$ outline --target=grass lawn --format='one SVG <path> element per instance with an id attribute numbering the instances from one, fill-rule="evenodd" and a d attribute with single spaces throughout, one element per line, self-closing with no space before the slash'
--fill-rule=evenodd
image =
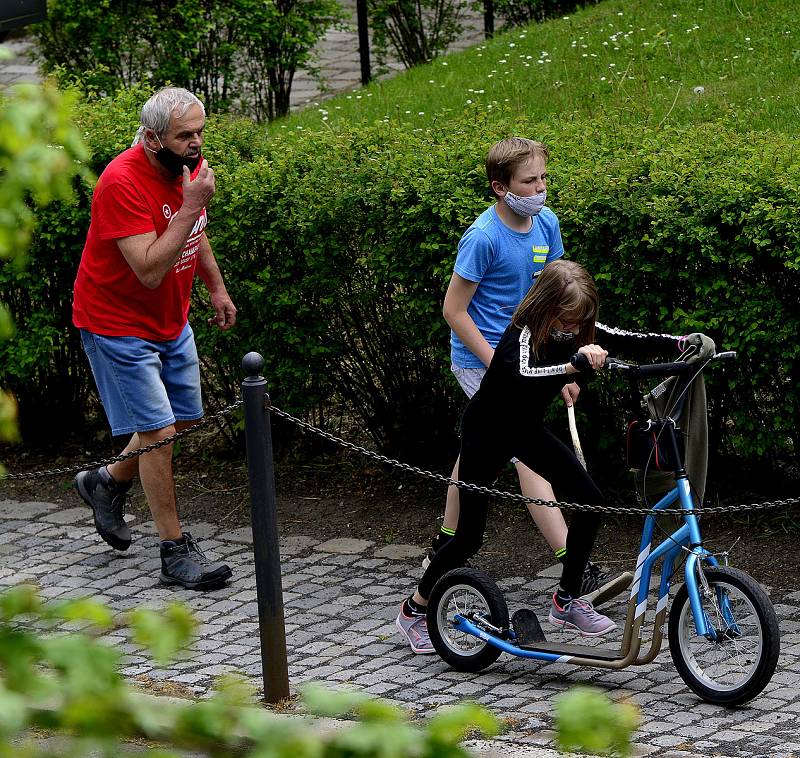
<path id="1" fill-rule="evenodd" d="M 271 124 L 271 132 L 345 127 L 355 123 L 385 120 L 421 129 L 443 121 L 488 113 L 513 125 L 515 118 L 554 119 L 580 119 L 610 112 L 619 117 L 619 123 L 645 122 L 653 126 L 695 123 L 722 118 L 745 130 L 772 129 L 794 134 L 800 115 L 800 37 L 797 0 L 608 0 L 566 17 L 499 34 L 493 40 L 405 72 L 393 78 L 335 98 Z"/>

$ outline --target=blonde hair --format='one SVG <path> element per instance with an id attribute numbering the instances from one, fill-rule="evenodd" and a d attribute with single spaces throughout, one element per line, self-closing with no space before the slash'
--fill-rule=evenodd
<path id="1" fill-rule="evenodd" d="M 512 316 L 512 323 L 518 328 L 528 327 L 531 333 L 531 346 L 534 354 L 538 356 L 540 348 L 545 344 L 556 321 L 567 315 L 580 324 L 577 342 L 579 346 L 594 343 L 595 325 L 599 309 L 599 297 L 593 279 L 583 267 L 572 261 L 558 260 L 546 265 Z"/>
<path id="2" fill-rule="evenodd" d="M 522 137 L 513 137 L 496 142 L 490 149 L 485 162 L 487 176 L 490 186 L 493 181 L 498 181 L 505 185 L 508 185 L 516 170 L 521 166 L 531 157 L 541 157 L 546 162 L 549 158 L 549 150 L 543 143 Z"/>

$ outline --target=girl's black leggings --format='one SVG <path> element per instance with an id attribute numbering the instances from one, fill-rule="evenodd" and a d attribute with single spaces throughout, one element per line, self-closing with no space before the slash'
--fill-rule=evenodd
<path id="1" fill-rule="evenodd" d="M 551 483 L 557 500 L 595 505 L 602 501 L 602 494 L 570 449 L 541 425 L 520 430 L 513 424 L 498 424 L 496 417 L 490 424 L 469 418 L 467 414 L 462 425 L 462 439 L 459 468 L 459 480 L 489 487 L 510 459 L 515 456 L 528 467 Z M 421 596 L 428 599 L 435 584 L 445 573 L 461 566 L 480 549 L 485 531 L 488 507 L 488 496 L 460 488 L 460 513 L 455 535 L 436 552 L 418 587 Z M 591 552 L 600 523 L 599 511 L 574 510 L 571 517 L 566 544 L 567 551 L 562 572 L 561 586 L 575 598 L 580 595 L 583 573 Z"/>

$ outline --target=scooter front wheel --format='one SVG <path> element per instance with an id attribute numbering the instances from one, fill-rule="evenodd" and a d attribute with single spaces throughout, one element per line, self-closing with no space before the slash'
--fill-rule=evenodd
<path id="1" fill-rule="evenodd" d="M 779 632 L 776 614 L 767 594 L 755 580 L 744 572 L 728 567 L 703 568 L 709 591 L 706 595 L 701 589 L 701 605 L 707 622 L 713 629 L 713 639 L 696 633 L 687 587 L 683 585 L 677 593 L 670 609 L 668 631 L 670 651 L 677 670 L 689 687 L 703 699 L 716 705 L 733 706 L 747 702 L 757 696 L 769 682 L 775 670 L 780 648 Z"/>
<path id="2" fill-rule="evenodd" d="M 447 664 L 460 671 L 477 672 L 487 667 L 500 656 L 501 651 L 479 638 L 456 629 L 453 625 L 454 617 L 458 614 L 471 620 L 479 626 L 485 622 L 496 628 L 508 629 L 509 620 L 507 604 L 500 590 L 490 577 L 482 571 L 470 568 L 460 568 L 448 572 L 436 583 L 429 599 L 427 614 L 428 633 L 436 651 Z"/>

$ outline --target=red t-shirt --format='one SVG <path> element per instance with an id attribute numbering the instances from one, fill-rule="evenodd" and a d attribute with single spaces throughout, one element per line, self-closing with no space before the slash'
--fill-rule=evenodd
<path id="1" fill-rule="evenodd" d="M 94 191 L 91 207 L 91 221 L 75 283 L 73 305 L 73 325 L 106 336 L 130 336 L 157 341 L 177 339 L 187 322 L 191 290 L 202 237 L 207 223 L 206 208 L 199 216 L 180 256 L 157 289 L 149 289 L 142 285 L 120 251 L 116 241 L 121 238 L 153 232 L 160 237 L 166 230 L 172 217 L 183 206 L 182 178 L 167 179 L 149 162 L 142 145 L 138 144 L 116 157 L 101 174 Z"/>

